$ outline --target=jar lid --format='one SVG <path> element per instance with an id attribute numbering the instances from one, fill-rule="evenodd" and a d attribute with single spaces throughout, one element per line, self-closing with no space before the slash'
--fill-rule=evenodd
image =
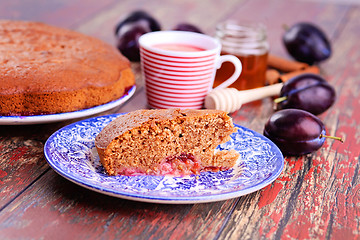
<path id="1" fill-rule="evenodd" d="M 240 22 L 229 20 L 218 24 L 216 28 L 216 37 L 221 41 L 223 50 L 230 53 L 237 54 L 252 54 L 256 55 L 265 54 L 269 49 L 269 45 L 267 39 L 266 29 L 265 25 L 261 23 L 251 22 Z"/>

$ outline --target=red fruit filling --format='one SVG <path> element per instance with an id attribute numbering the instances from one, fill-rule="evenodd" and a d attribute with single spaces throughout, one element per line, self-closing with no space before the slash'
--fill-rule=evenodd
<path id="1" fill-rule="evenodd" d="M 158 167 L 156 172 L 154 173 L 157 175 L 169 175 L 178 176 L 195 174 L 199 174 L 202 169 L 201 163 L 195 159 L 195 157 L 191 154 L 182 153 L 181 155 L 167 157 Z"/>
<path id="2" fill-rule="evenodd" d="M 201 163 L 191 154 L 183 153 L 177 156 L 170 156 L 164 159 L 162 163 L 159 164 L 151 170 L 145 170 L 134 167 L 122 168 L 116 173 L 118 174 L 130 176 L 141 175 L 154 175 L 161 176 L 165 175 L 176 176 L 185 176 L 194 174 L 198 174 L 203 171 L 210 171 L 215 172 L 220 171 L 227 170 L 227 168 L 211 166 L 209 167 L 203 167 Z"/>

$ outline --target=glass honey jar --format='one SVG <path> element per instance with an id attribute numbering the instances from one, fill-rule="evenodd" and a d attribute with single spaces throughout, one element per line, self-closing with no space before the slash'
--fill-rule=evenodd
<path id="1" fill-rule="evenodd" d="M 240 60 L 242 64 L 242 72 L 239 78 L 230 86 L 239 90 L 246 90 L 261 87 L 265 85 L 265 78 L 267 67 L 267 58 L 269 50 L 269 45 L 267 38 L 266 27 L 260 23 L 243 23 L 232 21 L 227 21 L 217 25 L 215 37 L 221 42 L 222 46 L 221 54 L 224 55 L 229 54 L 237 56 Z M 231 76 L 234 71 L 234 66 L 230 63 L 225 62 L 218 70 L 214 82 L 214 87 L 219 85 Z"/>

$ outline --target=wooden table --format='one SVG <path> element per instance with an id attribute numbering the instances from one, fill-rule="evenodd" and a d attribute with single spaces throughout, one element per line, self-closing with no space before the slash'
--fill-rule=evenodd
<path id="1" fill-rule="evenodd" d="M 0 17 L 4 19 L 33 20 L 76 30 L 114 44 L 113 28 L 120 17 L 138 9 L 145 9 L 161 22 L 163 29 L 171 29 L 176 23 L 184 21 L 196 24 L 208 34 L 213 36 L 215 25 L 221 20 L 232 19 L 260 21 L 266 23 L 272 53 L 289 58 L 281 42 L 282 25 L 303 21 L 315 22 L 326 32 L 332 42 L 333 52 L 332 58 L 320 65 L 322 75 L 336 88 L 337 100 L 334 106 L 320 116 L 329 134 L 344 137 L 345 143 L 327 140 L 322 148 L 314 153 L 299 157 L 286 157 L 284 170 L 277 180 L 259 191 L 237 198 L 213 203 L 174 205 L 143 203 L 115 198 L 85 189 L 61 177 L 50 168 L 45 159 L 43 152 L 44 143 L 54 131 L 74 121 L 26 126 L 0 126 L 0 239 L 7 239 L 360 239 L 360 179 L 359 175 L 360 135 L 360 82 L 359 78 L 360 70 L 360 5 L 357 1 L 275 0 L 239 0 L 215 1 L 171 0 L 167 1 L 113 0 L 92 1 L 76 0 L 48 1 L 3 1 L 0 6 Z M 231 115 L 236 123 L 261 133 L 265 123 L 273 112 L 271 98 L 244 105 L 244 107 Z M 146 100 L 138 63 L 134 63 L 133 68 L 137 76 L 137 91 L 131 100 L 116 111 L 125 112 L 146 107 Z"/>

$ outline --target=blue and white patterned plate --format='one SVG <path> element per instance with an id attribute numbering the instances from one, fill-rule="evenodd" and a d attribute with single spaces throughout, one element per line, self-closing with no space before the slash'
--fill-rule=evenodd
<path id="1" fill-rule="evenodd" d="M 231 135 L 231 140 L 224 144 L 218 146 L 218 149 L 235 149 L 240 155 L 235 167 L 227 171 L 211 172 L 204 172 L 199 175 L 195 175 L 184 177 L 158 176 L 108 176 L 99 162 L 99 158 L 94 143 L 95 136 L 111 121 L 119 115 L 114 114 L 87 119 L 71 124 L 55 132 L 47 141 L 44 147 L 44 154 L 51 167 L 62 176 L 75 183 L 92 190 L 105 194 L 121 198 L 145 202 L 164 203 L 184 204 L 219 201 L 237 197 L 256 191 L 273 182 L 280 174 L 284 165 L 284 160 L 280 151 L 273 143 L 263 136 L 249 129 L 237 125 L 238 131 Z"/>
<path id="2" fill-rule="evenodd" d="M 87 117 L 100 113 L 110 110 L 123 104 L 132 97 L 136 89 L 135 85 L 128 90 L 128 92 L 118 99 L 105 104 L 82 110 L 71 112 L 44 115 L 22 116 L 0 116 L 0 125 L 23 125 L 38 124 L 55 122 L 67 120 L 80 118 Z"/>

